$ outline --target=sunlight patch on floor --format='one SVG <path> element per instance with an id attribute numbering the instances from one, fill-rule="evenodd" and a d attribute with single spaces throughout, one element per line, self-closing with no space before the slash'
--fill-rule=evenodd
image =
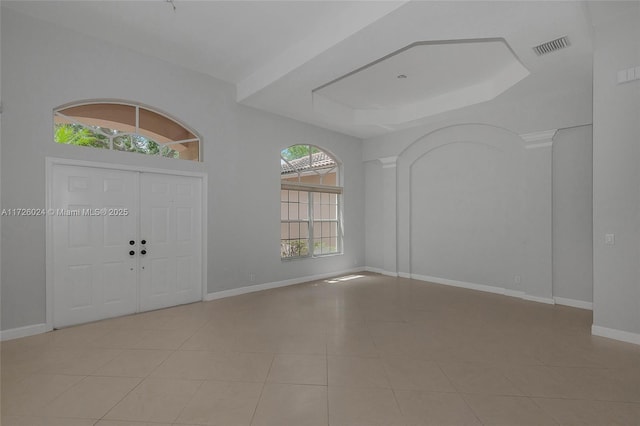
<path id="1" fill-rule="evenodd" d="M 349 281 L 355 279 L 364 277 L 364 275 L 349 275 L 345 276 L 336 278 L 333 278 L 329 280 L 325 280 L 325 282 L 333 284 L 341 282 Z"/>

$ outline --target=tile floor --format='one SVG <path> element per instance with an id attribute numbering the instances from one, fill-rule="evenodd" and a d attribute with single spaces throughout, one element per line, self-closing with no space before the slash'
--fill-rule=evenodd
<path id="1" fill-rule="evenodd" d="M 282 426 L 571 425 L 640 425 L 640 347 L 590 336 L 591 312 L 559 306 L 550 306 L 496 295 L 365 273 L 361 278 L 344 281 L 321 281 L 98 322 L 2 343 L 1 408 L 2 426 L 145 426 L 198 425 L 233 426 Z"/>

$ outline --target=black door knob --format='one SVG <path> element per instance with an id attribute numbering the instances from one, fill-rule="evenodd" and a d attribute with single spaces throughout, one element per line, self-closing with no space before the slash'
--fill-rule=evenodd
<path id="1" fill-rule="evenodd" d="M 129 255 L 133 256 L 135 253 L 135 251 L 131 250 L 129 253 Z"/>
<path id="2" fill-rule="evenodd" d="M 146 244 L 146 240 L 142 239 L 144 240 L 141 240 L 141 244 L 144 245 Z"/>
<path id="3" fill-rule="evenodd" d="M 143 249 L 143 251 L 142 249 L 140 253 L 143 255 L 145 255 L 147 253 L 146 250 Z"/>
<path id="4" fill-rule="evenodd" d="M 135 241 L 134 240 L 130 240 L 129 243 L 130 245 L 134 245 L 135 243 Z"/>

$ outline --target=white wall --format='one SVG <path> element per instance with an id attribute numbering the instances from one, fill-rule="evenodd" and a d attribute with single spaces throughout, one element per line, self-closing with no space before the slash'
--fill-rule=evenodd
<path id="1" fill-rule="evenodd" d="M 621 5 L 625 7 L 620 15 L 598 25 L 595 30 L 594 63 L 593 161 L 593 205 L 594 333 L 613 335 L 640 343 L 640 128 L 640 80 L 617 85 L 617 74 L 619 70 L 640 66 L 640 7 L 636 1 Z M 605 245 L 605 234 L 615 234 L 615 245 Z"/>
<path id="2" fill-rule="evenodd" d="M 513 141 L 515 149 L 492 142 L 486 143 L 475 141 L 473 135 L 467 135 L 471 140 L 452 141 L 417 158 L 411 166 L 410 183 L 410 266 L 412 274 L 442 278 L 478 284 L 514 289 L 514 276 L 522 273 L 523 228 L 526 224 L 523 213 L 525 208 L 519 195 L 523 185 L 522 169 L 523 149 L 517 140 Z"/>
<path id="3" fill-rule="evenodd" d="M 1 52 L 1 39 L 2 29 L 1 23 L 2 19 L 1 6 L 0 9 L 0 108 L 2 104 L 2 98 L 1 81 L 2 83 L 1 72 L 2 67 L 1 60 L 2 55 Z M 0 154 L 2 150 L 2 125 L 1 127 L 2 119 L 2 115 L 0 111 Z M 1 247 L 0 243 L 0 291 L 2 287 L 2 270 L 1 266 L 2 262 Z M 0 175 L 0 212 L 2 208 L 2 189 L 1 172 Z M 2 328 L 2 317 L 1 313 L 2 299 L 1 290 L 0 293 L 0 331 Z M 0 223 L 0 236 L 2 235 L 2 231 L 1 220 Z M 1 158 L 1 153 L 0 156 L 0 166 L 2 161 Z"/>
<path id="4" fill-rule="evenodd" d="M 398 272 L 403 275 L 410 273 L 411 248 L 404 241 L 410 241 L 410 223 L 415 219 L 408 211 L 409 198 L 402 195 L 412 178 L 402 179 L 403 162 L 416 160 L 418 154 L 407 157 L 406 153 L 430 135 L 449 129 L 458 129 L 475 124 L 502 129 L 516 137 L 511 143 L 523 143 L 517 135 L 588 125 L 592 122 L 592 94 L 590 85 L 585 85 L 584 90 L 539 90 L 523 99 L 505 100 L 503 95 L 494 100 L 430 117 L 425 124 L 365 140 L 363 146 L 363 158 L 367 163 L 367 211 L 391 203 L 397 204 L 397 221 L 391 225 L 384 223 L 383 215 L 367 219 L 367 235 L 395 225 L 398 229 L 397 241 L 385 241 L 385 249 L 389 243 L 397 244 Z M 552 225 L 552 172 L 551 149 L 530 149 L 524 156 L 522 174 L 524 188 L 506 198 L 511 206 L 519 206 L 526 217 L 517 261 L 494 262 L 481 268 L 495 271 L 492 277 L 478 267 L 466 270 L 462 261 L 456 271 L 446 272 L 445 279 L 457 280 L 478 277 L 488 285 L 504 286 L 506 290 L 527 291 L 527 286 L 541 286 L 530 290 L 547 301 L 553 296 L 549 283 L 553 280 Z M 386 200 L 379 186 L 384 175 L 382 166 L 376 160 L 400 155 L 398 162 L 397 200 Z M 367 267 L 384 270 L 380 248 L 367 244 Z M 570 286 L 571 290 L 562 295 L 584 301 L 584 287 Z M 574 163 L 560 165 L 569 179 L 584 173 L 583 169 L 573 170 Z M 481 220 L 473 224 L 470 216 L 465 218 L 469 228 L 483 229 L 488 224 Z M 571 251 L 578 244 L 581 251 L 584 247 L 582 241 L 563 241 L 564 247 Z M 581 270 L 573 277 L 588 275 L 589 266 L 582 257 Z M 463 259 L 471 259 L 473 254 L 468 247 L 459 246 Z M 533 228 L 540 231 L 532 240 L 525 237 Z M 497 247 L 507 247 L 514 242 L 496 241 Z M 588 203 L 587 195 L 581 193 L 579 205 Z M 445 274 L 434 269 L 423 271 L 428 277 L 436 273 Z M 465 141 L 478 142 L 473 134 L 468 134 Z M 561 259 L 556 266 L 564 270 L 568 268 Z M 446 164 L 458 167 L 451 156 Z M 571 149 L 584 149 L 579 144 L 571 144 Z M 449 142 L 462 141 L 461 136 L 456 136 Z M 446 167 L 439 163 L 438 167 L 444 171 Z M 520 284 L 516 283 L 516 275 L 520 276 Z M 558 132 L 557 137 L 563 138 L 563 132 Z M 497 221 L 491 220 L 492 226 L 497 226 Z M 428 249 L 437 254 L 436 247 Z M 440 217 L 448 217 L 442 211 Z M 591 71 L 584 69 L 585 76 Z M 565 196 L 556 191 L 556 196 Z M 501 176 L 506 180 L 513 177 Z"/>
<path id="5" fill-rule="evenodd" d="M 382 190 L 383 186 L 382 173 L 382 165 L 377 161 L 370 161 L 365 164 L 366 200 L 365 213 L 365 227 L 367 231 L 365 235 L 366 258 L 365 261 L 366 265 L 374 267 L 380 270 L 383 268 L 384 256 L 383 250 L 386 243 L 382 231 L 379 227 L 383 220 L 383 209 Z"/>
<path id="6" fill-rule="evenodd" d="M 428 133 L 401 150 L 397 168 L 398 176 L 398 237 L 396 242 L 385 241 L 385 245 L 397 243 L 399 262 L 397 272 L 447 281 L 475 284 L 502 289 L 507 293 L 547 301 L 557 297 L 559 303 L 569 303 L 585 307 L 592 301 L 591 182 L 591 125 L 559 130 L 553 138 L 553 146 L 526 149 L 526 143 L 514 133 L 492 126 L 466 125 L 460 124 Z M 378 162 L 370 161 L 367 167 L 367 212 L 385 204 L 382 186 L 383 168 Z M 376 244 L 367 244 L 366 265 L 373 270 L 384 270 L 381 250 Z M 367 238 L 384 228 L 383 217 L 378 212 L 375 217 L 367 217 Z M 403 146 L 404 132 L 400 132 L 396 146 Z M 538 145 L 540 141 L 531 141 L 529 148 Z M 430 151 L 428 144 L 441 147 Z M 393 142 L 392 135 L 386 137 L 389 143 Z"/>
<path id="7" fill-rule="evenodd" d="M 425 125 L 392 133 L 364 141 L 363 158 L 367 162 L 367 211 L 396 200 L 386 200 L 382 190 L 383 167 L 374 160 L 398 155 L 397 170 L 397 240 L 384 242 L 397 244 L 398 274 L 440 278 L 440 282 L 480 284 L 488 289 L 545 301 L 558 297 L 582 302 L 585 307 L 591 300 L 591 269 L 588 219 L 592 216 L 589 173 L 591 106 L 591 86 L 585 85 L 583 92 L 547 93 L 543 90 L 513 106 L 491 101 L 435 117 Z M 373 270 L 384 269 L 380 248 L 367 244 L 367 266 Z M 517 135 L 565 128 L 555 134 L 552 149 L 550 140 L 525 141 Z M 491 145 L 501 139 L 521 150 L 508 154 L 479 148 L 479 142 Z M 388 227 L 381 214 L 367 219 L 367 235 Z M 425 143 L 446 144 L 468 142 L 439 152 L 426 153 Z M 499 190 L 502 181 L 521 185 Z M 557 213 L 551 197 L 567 202 L 558 204 L 560 209 Z M 503 130 L 483 134 L 481 128 Z M 577 222 L 572 217 L 577 209 L 581 215 Z M 424 142 L 438 134 L 438 142 Z M 465 233 L 476 240 L 466 243 Z M 553 278 L 559 283 L 554 294 Z M 472 209 L 480 212 L 477 216 L 470 213 Z M 475 186 L 478 191 L 467 191 Z M 552 250 L 558 248 L 558 257 Z"/>
<path id="8" fill-rule="evenodd" d="M 465 123 L 481 123 L 507 129 L 517 134 L 524 134 L 551 129 L 560 129 L 588 124 L 592 123 L 592 94 L 590 86 L 586 86 L 583 92 L 572 91 L 568 92 L 555 91 L 549 92 L 542 89 L 524 99 L 518 99 L 517 102 L 509 103 L 502 102 L 499 96 L 495 101 L 490 101 L 431 117 L 428 122 L 422 125 L 372 138 L 365 140 L 363 146 L 363 157 L 365 161 L 397 155 L 421 137 L 438 129 Z"/>
<path id="9" fill-rule="evenodd" d="M 207 172 L 209 177 L 208 212 L 208 291 L 212 292 L 364 266 L 364 167 L 361 161 L 361 140 L 238 105 L 232 86 L 215 79 L 35 20 L 3 8 L 2 19 L 2 76 L 4 112 L 2 116 L 2 205 L 6 208 L 41 208 L 45 202 L 45 156 L 52 156 L 160 168 Z M 310 143 L 329 149 L 344 163 L 344 209 L 345 255 L 283 262 L 279 258 L 279 151 L 295 143 Z M 203 163 L 196 163 L 54 144 L 52 140 L 52 110 L 59 105 L 76 100 L 110 98 L 137 101 L 167 112 L 196 129 L 203 137 Z M 8 329 L 45 322 L 45 218 L 2 217 L 2 328 Z M 255 282 L 249 283 L 249 273 L 255 273 Z"/>
<path id="10" fill-rule="evenodd" d="M 549 302 L 551 298 L 551 133 L 543 133 L 534 138 L 531 144 L 509 130 L 490 125 L 460 124 L 433 131 L 419 139 L 400 154 L 397 163 L 397 253 L 399 274 L 430 281 L 476 288 Z"/>
<path id="11" fill-rule="evenodd" d="M 559 130 L 554 139 L 552 156 L 553 170 L 553 295 L 557 297 L 585 302 L 593 302 L 593 221 L 592 178 L 593 167 L 592 144 L 592 126 L 581 126 L 579 127 Z"/>

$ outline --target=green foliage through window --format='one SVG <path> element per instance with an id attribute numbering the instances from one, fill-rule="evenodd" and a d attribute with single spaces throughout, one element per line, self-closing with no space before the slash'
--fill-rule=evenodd
<path id="1" fill-rule="evenodd" d="M 86 146 L 109 149 L 109 138 L 102 134 L 93 131 L 79 124 L 56 124 L 55 127 L 54 139 L 56 143 L 82 146 Z"/>
<path id="2" fill-rule="evenodd" d="M 54 132 L 54 143 L 61 144 L 83 146 L 125 152 L 131 152 L 168 158 L 195 161 L 200 161 L 200 139 L 195 133 L 180 123 L 164 114 L 136 104 L 102 101 L 95 102 L 71 104 L 53 110 Z"/>
<path id="3" fill-rule="evenodd" d="M 320 152 L 317 147 L 306 145 L 293 145 L 288 148 L 281 151 L 281 156 L 286 160 L 292 160 L 300 158 L 307 156 L 311 153 L 312 154 Z"/>
<path id="4" fill-rule="evenodd" d="M 307 256 L 309 254 L 307 244 L 307 240 L 297 239 L 291 240 L 281 240 L 281 258 L 290 258 Z"/>
<path id="5" fill-rule="evenodd" d="M 56 143 L 109 149 L 109 138 L 106 134 L 110 135 L 113 141 L 113 149 L 118 151 L 135 152 L 150 155 L 159 155 L 170 158 L 179 158 L 179 152 L 158 143 L 141 135 L 127 134 L 118 134 L 117 130 L 99 127 L 94 130 L 79 124 L 72 124 L 63 123 L 55 125 L 55 130 L 54 139 Z"/>

